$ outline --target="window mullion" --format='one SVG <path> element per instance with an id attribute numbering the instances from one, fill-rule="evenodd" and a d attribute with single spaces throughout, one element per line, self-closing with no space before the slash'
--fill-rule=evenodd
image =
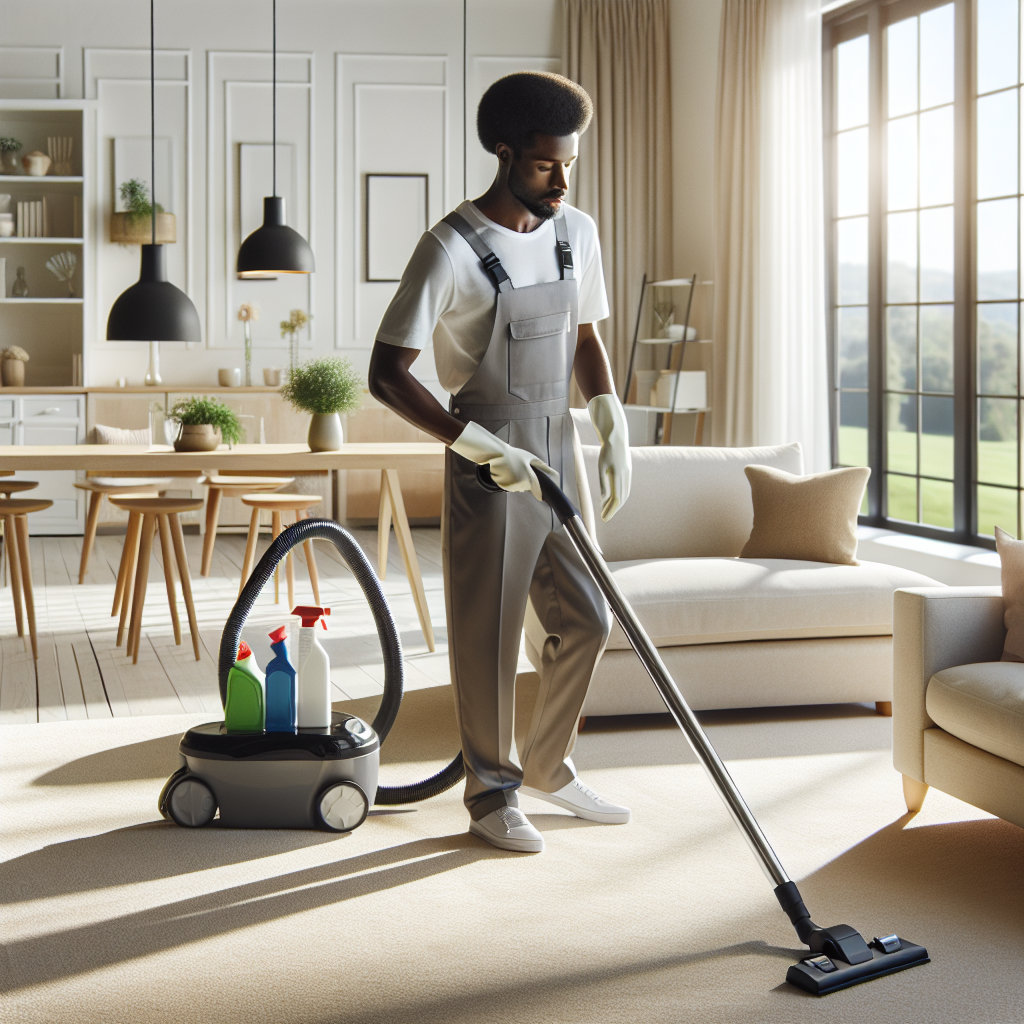
<path id="1" fill-rule="evenodd" d="M 954 439 L 954 532 L 961 541 L 969 542 L 977 527 L 974 506 L 974 456 L 976 425 L 974 390 L 974 337 L 975 333 L 974 296 L 974 253 L 972 202 L 974 193 L 973 74 L 973 21 L 972 0 L 955 0 L 954 65 L 954 321 L 953 325 Z"/>
<path id="2" fill-rule="evenodd" d="M 868 243 L 868 461 L 872 471 L 868 486 L 868 519 L 879 523 L 885 513 L 883 502 L 885 474 L 883 413 L 885 369 L 883 334 L 884 314 L 884 240 L 886 197 L 885 183 L 887 162 L 885 133 L 886 117 L 884 102 L 884 29 L 880 7 L 876 4 L 868 10 L 869 64 L 869 165 L 871 170 L 868 189 L 869 230 Z"/>

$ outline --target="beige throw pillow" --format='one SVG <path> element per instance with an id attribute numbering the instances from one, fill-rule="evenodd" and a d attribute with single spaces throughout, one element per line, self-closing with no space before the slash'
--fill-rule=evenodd
<path id="1" fill-rule="evenodd" d="M 131 445 L 148 445 L 152 444 L 151 428 L 131 429 L 119 428 L 96 423 L 95 428 L 96 444 Z"/>
<path id="2" fill-rule="evenodd" d="M 747 558 L 780 558 L 857 565 L 857 518 L 865 487 L 870 474 L 870 468 L 845 468 L 803 477 L 766 466 L 749 465 L 744 468 L 751 487 L 754 516 L 753 530 L 740 555 Z"/>
<path id="3" fill-rule="evenodd" d="M 996 526 L 995 531 L 996 544 L 1001 564 L 1001 577 L 1005 624 L 1007 632 L 1001 661 L 1024 662 L 1024 540 L 1017 540 L 1009 533 Z"/>

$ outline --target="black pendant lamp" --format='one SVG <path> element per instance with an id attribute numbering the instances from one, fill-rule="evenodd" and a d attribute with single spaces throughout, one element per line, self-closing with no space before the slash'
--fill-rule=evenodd
<path id="1" fill-rule="evenodd" d="M 159 385 L 159 341 L 201 342 L 201 328 L 199 316 L 193 304 L 186 294 L 167 280 L 165 247 L 156 243 L 155 148 L 155 65 L 154 0 L 150 0 L 151 28 L 151 201 L 152 244 L 141 244 L 140 278 L 138 282 L 122 293 L 114 303 L 108 316 L 107 341 L 145 341 L 150 343 L 150 364 L 145 380 L 146 385 Z"/>
<path id="2" fill-rule="evenodd" d="M 242 243 L 237 256 L 237 272 L 239 277 L 247 279 L 273 278 L 280 274 L 307 274 L 315 271 L 314 256 L 308 243 L 298 232 L 287 226 L 285 219 L 284 198 L 276 196 L 276 0 L 272 0 L 272 138 L 273 196 L 264 198 L 264 221 L 262 226 L 250 234 Z"/>

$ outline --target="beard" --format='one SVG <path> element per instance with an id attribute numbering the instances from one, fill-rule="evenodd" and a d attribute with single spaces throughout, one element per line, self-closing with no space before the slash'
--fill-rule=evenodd
<path id="1" fill-rule="evenodd" d="M 517 171 L 513 163 L 509 168 L 507 183 L 510 191 L 525 208 L 535 216 L 544 220 L 551 219 L 557 215 L 557 210 L 543 201 L 546 199 L 552 199 L 563 198 L 565 194 L 561 189 L 548 190 L 539 192 L 530 189 Z"/>

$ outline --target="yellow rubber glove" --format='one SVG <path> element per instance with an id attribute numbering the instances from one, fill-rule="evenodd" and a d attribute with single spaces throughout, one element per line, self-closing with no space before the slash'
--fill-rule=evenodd
<path id="1" fill-rule="evenodd" d="M 494 482 L 504 490 L 512 492 L 530 491 L 537 500 L 543 500 L 535 471 L 544 472 L 558 484 L 559 476 L 552 468 L 530 452 L 509 445 L 475 422 L 469 422 L 459 437 L 450 445 L 450 449 L 479 465 L 488 465 Z"/>
<path id="2" fill-rule="evenodd" d="M 588 404 L 588 410 L 595 430 L 601 443 L 598 466 L 602 507 L 601 516 L 604 521 L 610 520 L 629 497 L 631 482 L 631 455 L 629 445 L 628 431 L 623 408 L 618 398 L 611 393 L 594 397 Z"/>

